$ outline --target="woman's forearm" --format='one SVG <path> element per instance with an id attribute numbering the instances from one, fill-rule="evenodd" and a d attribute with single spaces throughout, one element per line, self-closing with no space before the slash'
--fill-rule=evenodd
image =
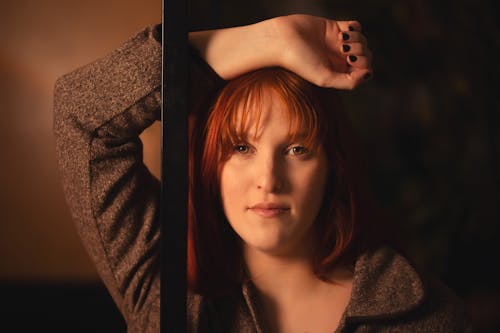
<path id="1" fill-rule="evenodd" d="M 229 28 L 194 32 L 189 33 L 189 41 L 200 53 L 205 60 L 214 70 L 218 74 L 225 80 L 229 80 L 247 72 L 263 67 L 276 66 L 280 65 L 279 39 L 276 32 L 275 20 L 271 19 L 249 25 Z"/>
<path id="2" fill-rule="evenodd" d="M 320 86 L 339 89 L 353 89 L 370 77 L 372 71 L 371 66 L 371 53 L 367 46 L 366 38 L 361 34 L 361 25 L 355 21 L 337 21 L 315 16 L 297 14 L 278 17 L 245 26 L 190 33 L 189 38 L 190 42 L 210 66 L 224 79 L 229 80 L 247 72 L 264 67 L 279 66 L 289 70 L 309 81 Z"/>

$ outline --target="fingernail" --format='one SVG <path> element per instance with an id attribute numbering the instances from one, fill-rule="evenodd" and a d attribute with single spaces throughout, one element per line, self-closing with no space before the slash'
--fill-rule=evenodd
<path id="1" fill-rule="evenodd" d="M 343 50 L 343 52 L 349 52 L 351 48 L 350 49 L 350 45 L 343 44 L 342 46 Z"/>
<path id="2" fill-rule="evenodd" d="M 354 31 L 355 30 L 352 26 L 348 26 L 348 30 L 350 31 Z"/>
<path id="3" fill-rule="evenodd" d="M 371 77 L 371 73 L 367 73 L 364 75 L 364 79 L 367 80 Z"/>
<path id="4" fill-rule="evenodd" d="M 357 59 L 358 58 L 354 55 L 350 55 L 349 58 L 349 59 L 351 62 L 355 62 Z"/>
<path id="5" fill-rule="evenodd" d="M 342 39 L 345 41 L 349 39 L 349 34 L 346 33 L 342 33 Z"/>

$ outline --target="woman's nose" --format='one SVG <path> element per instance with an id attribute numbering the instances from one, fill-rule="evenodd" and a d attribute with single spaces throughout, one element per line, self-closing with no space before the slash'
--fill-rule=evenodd
<path id="1" fill-rule="evenodd" d="M 280 192 L 284 190 L 286 181 L 285 180 L 286 175 L 283 161 L 281 161 L 279 157 L 274 156 L 261 159 L 256 167 L 256 183 L 258 188 L 266 192 L 273 193 Z"/>

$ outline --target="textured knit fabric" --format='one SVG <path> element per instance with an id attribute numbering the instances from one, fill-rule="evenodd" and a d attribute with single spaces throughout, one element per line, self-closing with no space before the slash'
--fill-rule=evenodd
<path id="1" fill-rule="evenodd" d="M 129 332 L 159 332 L 160 305 L 159 226 L 159 183 L 143 164 L 140 133 L 160 117 L 161 52 L 159 26 L 147 28 L 129 40 L 121 47 L 103 58 L 63 76 L 56 82 L 54 105 L 54 128 L 60 171 L 67 201 L 81 238 L 94 262 L 101 277 L 126 321 Z M 360 255 L 355 265 L 352 295 L 336 332 L 470 332 L 462 306 L 452 292 L 436 280 L 422 278 L 407 260 L 389 248 L 383 247 Z M 191 332 L 238 333 L 268 332 L 255 287 L 247 282 L 241 289 L 221 299 L 212 299 L 192 294 L 188 296 L 188 325 Z M 194 52 L 190 54 L 191 108 L 195 108 L 225 82 Z"/>

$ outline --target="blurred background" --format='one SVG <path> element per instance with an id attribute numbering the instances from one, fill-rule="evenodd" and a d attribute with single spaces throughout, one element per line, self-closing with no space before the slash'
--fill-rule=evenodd
<path id="1" fill-rule="evenodd" d="M 374 79 L 354 92 L 342 92 L 342 97 L 362 141 L 367 162 L 380 204 L 402 228 L 402 242 L 416 263 L 437 275 L 465 301 L 471 318 L 480 332 L 500 332 L 500 273 L 498 268 L 500 207 L 500 121 L 496 82 L 500 76 L 499 55 L 499 7 L 494 1 L 369 0 L 356 2 L 341 0 L 292 0 L 266 1 L 190 0 L 190 26 L 195 29 L 247 24 L 275 16 L 293 13 L 306 13 L 338 19 L 358 19 L 374 53 Z M 0 3 L 0 92 L 2 101 L 0 127 L 0 290 L 3 300 L 0 306 L 1 321 L 15 324 L 19 333 L 35 327 L 57 331 L 125 332 L 124 322 L 101 283 L 77 235 L 66 207 L 57 174 L 52 135 L 52 90 L 56 78 L 111 51 L 144 26 L 161 21 L 161 0 L 61 1 L 7 0 Z M 158 122 L 143 133 L 146 162 L 155 175 L 159 175 L 160 129 Z"/>

